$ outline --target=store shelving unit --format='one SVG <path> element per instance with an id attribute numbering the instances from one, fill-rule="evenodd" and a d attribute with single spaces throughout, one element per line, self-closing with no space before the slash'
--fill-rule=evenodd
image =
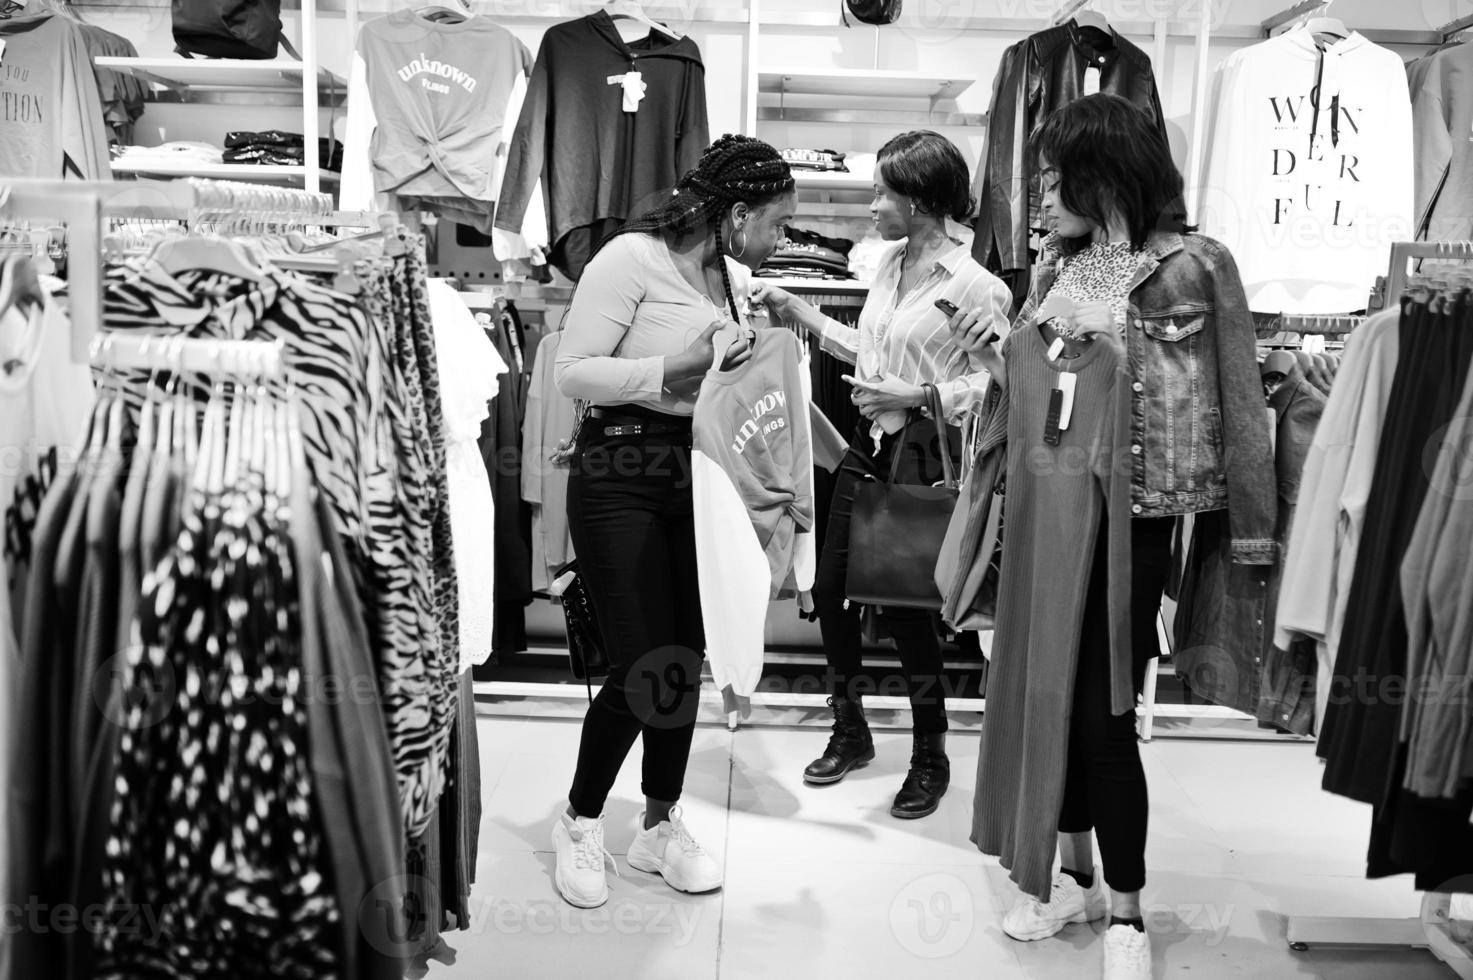
<path id="1" fill-rule="evenodd" d="M 777 105 L 756 105 L 755 120 L 830 123 L 842 125 L 871 124 L 920 125 L 947 127 L 974 127 L 986 125 L 985 114 L 960 113 L 940 107 L 973 86 L 972 80 L 943 78 L 915 72 L 856 69 L 830 69 L 822 70 L 775 68 L 758 70 L 756 94 L 777 97 Z M 918 103 L 914 108 L 876 107 L 874 101 Z M 808 101 L 815 97 L 829 102 L 818 105 L 793 105 L 793 100 Z M 841 106 L 831 104 L 836 99 L 844 100 Z"/>
<path id="2" fill-rule="evenodd" d="M 259 60 L 97 57 L 98 66 L 131 74 L 153 85 L 156 96 L 167 96 L 167 100 L 203 104 L 255 102 L 262 104 L 294 104 L 300 99 L 303 136 L 307 160 L 315 162 L 320 131 L 319 109 L 340 102 L 346 95 L 346 80 L 319 66 L 317 48 L 317 0 L 300 0 L 300 61 L 283 58 Z M 144 175 L 154 177 L 197 177 L 293 184 L 315 192 L 336 181 L 338 175 L 315 166 L 268 166 L 223 164 L 147 163 L 117 161 L 113 165 L 114 175 Z"/>
<path id="3" fill-rule="evenodd" d="M 304 62 L 281 58 L 269 60 L 198 59 L 101 56 L 95 59 L 97 66 L 131 74 L 160 88 L 195 95 L 218 92 L 277 93 L 299 95 L 303 90 L 306 71 Z M 346 83 L 342 78 L 324 68 L 317 68 L 319 98 L 345 95 Z"/>
<path id="4" fill-rule="evenodd" d="M 307 168 L 303 166 L 235 164 L 204 164 L 168 161 L 153 163 L 119 160 L 112 163 L 114 175 L 144 176 L 159 178 L 199 177 L 213 179 L 286 184 L 295 186 L 306 185 L 308 190 L 317 190 L 323 185 L 336 184 L 340 174 L 319 168 Z"/>

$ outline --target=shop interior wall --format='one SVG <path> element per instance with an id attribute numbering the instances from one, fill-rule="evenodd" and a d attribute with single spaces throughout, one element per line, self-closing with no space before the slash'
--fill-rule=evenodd
<path id="1" fill-rule="evenodd" d="M 976 79 L 954 108 L 967 113 L 987 112 L 992 83 L 1004 49 L 1030 32 L 1045 27 L 1057 0 L 906 0 L 902 21 L 879 30 L 862 25 L 846 29 L 837 23 L 838 0 L 759 0 L 763 10 L 791 14 L 834 15 L 833 27 L 761 26 L 755 55 L 759 67 L 872 68 L 919 71 L 933 76 Z M 665 10 L 692 11 L 694 16 L 666 18 L 700 44 L 707 67 L 708 108 L 712 135 L 745 130 L 749 33 L 745 23 L 701 23 L 700 11 L 745 8 L 740 0 L 683 0 L 659 5 Z M 217 143 L 229 129 L 300 128 L 300 109 L 293 107 L 206 107 L 152 104 L 137 131 L 141 143 L 192 138 Z M 1354 28 L 1429 30 L 1473 11 L 1473 0 L 1337 0 L 1331 12 Z M 1196 45 L 1192 37 L 1171 37 L 1155 70 L 1177 164 L 1186 167 L 1194 101 Z M 166 56 L 173 51 L 167 0 L 77 4 L 84 18 L 130 38 L 144 56 Z M 805 146 L 872 152 L 898 130 L 894 125 L 845 126 L 758 121 L 756 135 L 780 146 Z M 474 0 L 474 10 L 498 19 L 535 53 L 542 34 L 555 19 L 578 17 L 598 6 L 587 0 Z M 1179 26 L 1197 23 L 1203 0 L 1101 0 L 1092 6 L 1115 24 L 1137 24 L 1166 18 Z M 346 77 L 351 51 L 342 0 L 322 0 L 318 23 L 319 53 L 323 64 Z M 1256 25 L 1289 5 L 1285 0 L 1216 0 L 1211 11 L 1215 27 Z M 817 628 L 798 619 L 791 603 L 781 603 L 769 618 L 769 644 L 780 646 L 809 646 L 817 644 Z M 809 220 L 802 223 L 828 233 L 859 239 L 869 231 L 865 220 Z M 974 167 L 984 144 L 982 129 L 945 128 Z M 532 634 L 554 633 L 561 628 L 558 610 L 537 603 L 528 614 Z M 1243 39 L 1218 39 L 1210 44 L 1209 63 L 1214 66 L 1236 49 L 1255 42 Z M 979 22 L 994 19 L 1035 24 L 1030 30 L 975 29 Z M 400 5 L 394 0 L 363 0 L 364 17 L 376 16 Z M 283 13 L 288 33 L 298 37 L 298 10 Z M 1154 56 L 1152 37 L 1131 35 L 1132 41 Z M 869 108 L 903 108 L 905 104 L 871 102 Z M 324 128 L 342 113 L 322 112 Z M 1398 50 L 1409 59 L 1423 49 L 1409 47 Z M 862 202 L 862 195 L 839 199 Z"/>

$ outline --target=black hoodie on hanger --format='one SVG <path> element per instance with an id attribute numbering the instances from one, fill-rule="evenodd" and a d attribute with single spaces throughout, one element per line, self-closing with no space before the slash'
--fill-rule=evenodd
<path id="1" fill-rule="evenodd" d="M 685 172 L 694 167 L 709 142 L 704 70 L 699 48 L 689 36 L 673 41 L 657 32 L 633 42 L 624 41 L 608 12 L 601 10 L 589 16 L 552 27 L 543 38 L 512 140 L 494 226 L 518 234 L 539 178 L 546 203 L 552 265 L 576 281 L 597 245 L 622 223 L 667 195 Z M 637 71 L 646 88 L 635 112 L 625 111 L 623 76 Z"/>

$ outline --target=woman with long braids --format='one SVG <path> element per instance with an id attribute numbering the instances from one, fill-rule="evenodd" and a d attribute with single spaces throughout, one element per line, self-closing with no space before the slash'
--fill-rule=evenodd
<path id="1" fill-rule="evenodd" d="M 595 908 L 608 899 L 603 813 L 605 801 L 636 738 L 643 742 L 642 790 L 647 806 L 627 856 L 632 868 L 661 875 L 677 891 L 704 892 L 722 887 L 722 868 L 687 831 L 678 808 L 696 721 L 704 637 L 697 578 L 691 471 L 691 422 L 697 393 L 715 355 L 713 337 L 722 327 L 744 330 L 722 361 L 727 370 L 748 360 L 753 346 L 735 295 L 747 292 L 747 269 L 756 269 L 776 248 L 795 209 L 794 178 L 776 149 L 756 139 L 727 135 L 708 148 L 668 202 L 630 222 L 602 245 L 585 270 L 572 302 L 554 374 L 561 393 L 591 404 L 574 440 L 568 507 L 571 536 L 609 658 L 610 672 L 587 713 L 567 810 L 553 827 L 557 890 L 572 906 Z"/>
<path id="2" fill-rule="evenodd" d="M 939 445 L 932 425 L 927 440 L 901 445 L 905 422 L 925 404 L 924 386 L 936 386 L 949 422 L 958 426 L 985 398 L 990 376 L 977 353 L 1007 332 L 1010 297 L 1004 284 L 971 259 L 970 246 L 949 235 L 946 220 L 965 220 L 972 207 L 967 164 L 955 144 L 933 131 L 914 131 L 895 136 L 879 150 L 871 212 L 881 237 L 895 244 L 885 253 L 855 329 L 836 322 L 799 298 L 765 284 L 753 291 L 753 301 L 765 302 L 776 315 L 802 324 L 831 354 L 855 366 L 852 399 L 864 416 L 838 475 L 814 591 L 826 657 L 834 720 L 832 735 L 823 754 L 804 770 L 806 783 L 831 784 L 875 758 L 874 744 L 862 708 L 863 686 L 860 611 L 845 599 L 849 529 L 857 489 L 869 475 L 889 473 L 895 454 L 902 453 L 897 482 L 928 485 L 942 479 L 941 454 L 953 449 Z M 886 609 L 879 621 L 896 643 L 911 701 L 914 739 L 910 767 L 890 810 L 897 819 L 915 819 L 934 813 L 949 784 L 949 762 L 944 743 L 948 725 L 941 685 L 942 653 L 932 616 L 926 610 Z M 938 310 L 937 300 L 950 302 L 951 314 Z"/>

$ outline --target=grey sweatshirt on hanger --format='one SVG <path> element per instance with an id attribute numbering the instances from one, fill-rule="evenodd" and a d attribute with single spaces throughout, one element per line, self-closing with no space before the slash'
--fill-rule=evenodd
<path id="1" fill-rule="evenodd" d="M 0 21 L 0 173 L 10 177 L 110 180 L 111 172 L 101 98 L 82 30 L 71 21 L 47 12 Z"/>
<path id="2" fill-rule="evenodd" d="M 370 147 L 375 192 L 396 194 L 406 206 L 423 206 L 435 211 L 435 202 L 456 202 L 459 220 L 468 220 L 467 209 L 486 217 L 478 222 L 488 229 L 499 187 L 501 134 L 516 83 L 530 72 L 532 61 L 528 49 L 509 32 L 484 17 L 470 17 L 458 22 L 429 21 L 410 10 L 401 10 L 367 23 L 360 32 L 357 51 L 364 64 L 373 126 Z"/>

